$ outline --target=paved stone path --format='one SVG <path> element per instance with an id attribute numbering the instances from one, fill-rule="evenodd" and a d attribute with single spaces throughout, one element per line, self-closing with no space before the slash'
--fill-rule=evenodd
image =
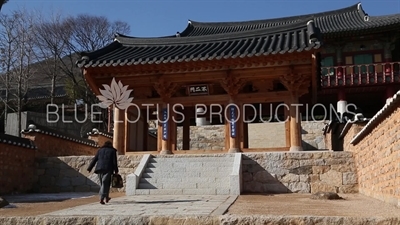
<path id="1" fill-rule="evenodd" d="M 194 215 L 199 216 L 212 216 L 223 215 L 238 196 L 220 195 L 208 195 L 204 196 L 194 195 L 154 195 L 142 196 L 128 196 L 113 198 L 110 202 L 103 205 L 99 203 L 94 203 L 75 207 L 63 210 L 52 212 L 44 215 L 53 216 L 87 216 L 91 215 L 112 216 L 166 216 L 177 216 L 175 215 L 184 216 Z"/>

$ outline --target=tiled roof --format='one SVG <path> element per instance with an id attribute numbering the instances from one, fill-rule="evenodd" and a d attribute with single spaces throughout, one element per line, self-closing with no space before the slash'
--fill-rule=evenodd
<path id="1" fill-rule="evenodd" d="M 391 100 L 387 102 L 383 108 L 375 114 L 376 115 L 372 118 L 370 120 L 356 136 L 352 139 L 350 143 L 352 144 L 356 144 L 363 138 L 372 130 L 383 120 L 397 109 L 400 107 L 400 91 L 398 91 L 392 98 Z"/>
<path id="2" fill-rule="evenodd" d="M 196 36 L 211 35 L 225 33 L 232 33 L 242 31 L 255 30 L 270 27 L 276 27 L 303 21 L 311 18 L 315 21 L 315 26 L 320 29 L 320 33 L 324 34 L 365 29 L 373 29 L 378 27 L 387 26 L 400 23 L 400 14 L 385 16 L 369 16 L 362 8 L 361 3 L 359 3 L 348 7 L 336 10 L 304 15 L 279 18 L 259 20 L 236 22 L 203 22 L 189 21 L 187 28 L 179 35 L 184 36 Z"/>
<path id="3" fill-rule="evenodd" d="M 55 130 L 36 124 L 30 124 L 27 129 L 22 131 L 22 133 L 33 133 L 35 132 L 44 134 L 71 141 L 76 142 L 82 144 L 88 145 L 94 147 L 100 147 L 92 140 L 71 135 Z"/>
<path id="4" fill-rule="evenodd" d="M 21 147 L 35 149 L 37 148 L 31 140 L 26 138 L 22 138 L 15 136 L 4 134 L 0 134 L 0 143 L 1 143 L 18 146 Z"/>
<path id="5" fill-rule="evenodd" d="M 145 38 L 131 37 L 118 34 L 114 42 L 103 48 L 93 52 L 81 54 L 82 58 L 76 63 L 80 67 L 103 67 L 148 64 L 158 64 L 180 62 L 214 60 L 260 56 L 306 51 L 319 48 L 322 36 L 350 31 L 354 32 L 369 31 L 379 28 L 393 28 L 393 26 L 400 26 L 400 14 L 384 16 L 368 16 L 361 7 L 361 2 L 352 6 L 342 9 L 312 14 L 272 19 L 237 22 L 202 22 L 190 21 L 187 27 L 183 32 L 170 36 L 155 38 Z"/>
<path id="6" fill-rule="evenodd" d="M 27 92 L 25 96 L 28 100 L 48 99 L 50 98 L 50 92 L 51 88 L 46 86 L 47 87 L 36 87 L 30 88 Z M 65 86 L 56 86 L 54 92 L 55 90 L 54 96 L 55 98 L 59 98 L 66 97 L 67 95 L 65 88 Z M 0 89 L 0 99 L 5 99 L 6 92 L 5 89 Z M 11 99 L 15 98 L 17 90 L 11 90 L 10 93 L 10 97 Z"/>
<path id="7" fill-rule="evenodd" d="M 101 135 L 111 139 L 113 138 L 113 133 L 105 132 L 106 131 L 101 131 L 96 128 L 95 128 L 93 129 L 91 130 L 93 131 L 86 133 L 89 135 Z"/>
<path id="8" fill-rule="evenodd" d="M 226 34 L 220 34 L 192 37 L 141 38 L 135 38 L 124 36 L 118 36 L 114 42 L 104 48 L 94 52 L 82 54 L 83 58 L 77 64 L 81 67 L 116 66 L 146 64 L 155 64 L 181 62 L 215 60 L 233 58 L 241 58 L 255 56 L 281 54 L 295 52 L 307 51 L 319 48 L 320 44 L 317 39 L 318 35 L 312 20 L 306 20 L 300 22 L 278 27 L 258 29 Z"/>

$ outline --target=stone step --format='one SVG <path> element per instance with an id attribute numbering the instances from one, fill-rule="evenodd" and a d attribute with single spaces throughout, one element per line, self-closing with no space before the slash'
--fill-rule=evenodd
<path id="1" fill-rule="evenodd" d="M 136 195 L 182 195 L 180 194 L 187 195 L 228 195 L 230 194 L 230 190 L 229 188 L 225 189 L 216 189 L 212 188 L 206 189 L 187 189 L 180 188 L 176 189 L 136 189 L 135 192 Z"/>
<path id="2" fill-rule="evenodd" d="M 141 178 L 139 183 L 139 187 L 142 188 L 147 188 L 154 187 L 158 188 L 181 187 L 185 187 L 187 186 L 193 188 L 216 187 L 222 187 L 229 186 L 230 184 L 230 179 L 231 178 L 228 177 L 224 178 L 205 178 L 201 179 L 191 178 L 173 178 L 169 179 L 161 178 Z M 150 186 L 148 187 L 143 187 L 145 186 Z"/>
<path id="3" fill-rule="evenodd" d="M 216 177 L 187 177 L 173 178 L 169 178 L 162 177 L 158 178 L 140 178 L 139 183 L 157 184 L 158 183 L 173 182 L 178 183 L 182 182 L 197 183 L 229 183 L 230 181 L 230 177 L 214 178 Z"/>
<path id="4" fill-rule="evenodd" d="M 169 163 L 148 163 L 147 166 L 149 168 L 155 168 L 159 167 L 170 168 L 174 167 L 174 168 L 201 167 L 231 167 L 233 166 L 233 162 L 203 162 L 185 163 L 176 163 L 173 162 Z"/>
<path id="5" fill-rule="evenodd" d="M 230 156 L 228 157 L 157 157 L 149 158 L 149 160 L 156 161 L 169 161 L 167 160 L 176 161 L 199 161 L 216 160 L 232 160 L 235 158 Z"/>
<path id="6" fill-rule="evenodd" d="M 157 166 L 155 167 L 147 167 L 144 171 L 144 172 L 151 173 L 167 173 L 165 172 L 171 173 L 190 172 L 225 172 L 229 173 L 232 171 L 232 167 L 218 167 L 214 166 L 194 167 L 187 167 L 181 168 L 171 167 Z"/>
<path id="7" fill-rule="evenodd" d="M 186 171 L 177 173 L 173 173 L 166 171 L 162 171 L 164 172 L 156 172 L 158 173 L 148 172 L 150 173 L 144 172 L 142 175 L 143 178 L 164 178 L 162 177 L 169 178 L 175 178 L 194 177 L 211 177 L 216 178 L 229 177 L 230 173 L 230 171 L 216 171 L 218 172 L 204 171 L 199 172 L 193 171 Z"/>
<path id="8" fill-rule="evenodd" d="M 219 162 L 223 163 L 228 162 L 233 163 L 233 159 L 231 158 L 210 159 L 201 159 L 199 158 L 195 160 L 194 159 L 182 160 L 173 160 L 167 159 L 169 160 L 161 159 L 151 159 L 150 158 L 149 163 L 197 163 L 208 162 L 210 163 L 215 162 L 213 163 Z"/>

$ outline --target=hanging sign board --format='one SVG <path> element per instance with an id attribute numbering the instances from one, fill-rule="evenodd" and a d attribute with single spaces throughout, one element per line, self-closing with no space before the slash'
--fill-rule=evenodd
<path id="1" fill-rule="evenodd" d="M 202 84 L 198 85 L 189 85 L 188 88 L 188 93 L 190 96 L 197 95 L 208 95 L 209 93 L 209 88 L 207 84 Z"/>
<path id="2" fill-rule="evenodd" d="M 236 121 L 236 119 L 235 106 L 230 105 L 232 106 L 229 107 L 230 117 L 230 125 L 231 137 L 234 138 L 237 136 Z"/>
<path id="3" fill-rule="evenodd" d="M 162 138 L 163 140 L 167 140 L 168 138 L 168 109 L 166 108 L 165 107 L 162 111 Z"/>

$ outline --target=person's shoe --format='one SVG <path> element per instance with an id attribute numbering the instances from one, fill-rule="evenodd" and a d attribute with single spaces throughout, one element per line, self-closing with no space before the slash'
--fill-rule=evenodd
<path id="1" fill-rule="evenodd" d="M 108 203 L 111 199 L 112 198 L 108 197 L 106 199 L 106 203 Z"/>
<path id="2" fill-rule="evenodd" d="M 100 200 L 100 204 L 104 205 L 105 204 L 104 200 Z"/>

